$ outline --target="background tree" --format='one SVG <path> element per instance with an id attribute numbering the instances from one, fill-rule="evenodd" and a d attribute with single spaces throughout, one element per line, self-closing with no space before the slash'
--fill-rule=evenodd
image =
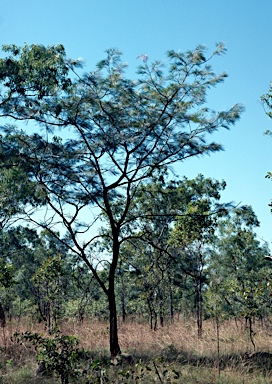
<path id="1" fill-rule="evenodd" d="M 251 340 L 255 348 L 254 341 L 253 322 L 254 318 L 264 318 L 270 306 L 270 279 L 271 269 L 267 267 L 265 256 L 268 250 L 266 245 L 261 245 L 257 239 L 253 228 L 259 225 L 257 218 L 251 207 L 243 207 L 235 210 L 230 218 L 222 220 L 219 224 L 219 234 L 215 240 L 215 246 L 209 264 L 209 274 L 210 286 L 208 295 L 216 290 L 216 295 L 221 297 L 221 306 L 222 314 L 229 317 L 243 317 L 248 328 Z"/>
<path id="2" fill-rule="evenodd" d="M 267 116 L 268 115 L 271 119 L 272 117 L 272 83 L 271 84 L 270 82 L 269 91 L 261 97 L 261 99 L 265 108 Z M 271 180 L 272 178 L 272 172 L 270 171 L 268 171 L 266 177 L 267 178 Z M 267 135 L 272 136 L 272 134 L 271 130 L 266 130 L 264 133 Z M 272 207 L 272 203 L 270 203 L 269 206 Z M 271 211 L 272 213 L 272 209 L 271 207 Z"/>
<path id="3" fill-rule="evenodd" d="M 57 319 L 61 317 L 62 306 L 64 302 L 64 281 L 63 277 L 64 273 L 63 271 L 64 267 L 62 262 L 61 255 L 57 255 L 57 256 L 46 259 L 38 270 L 32 278 L 35 290 L 35 294 L 36 300 L 40 314 L 46 325 L 48 332 L 50 333 L 53 327 L 57 325 Z"/>
<path id="4" fill-rule="evenodd" d="M 67 59 L 62 46 L 45 47 L 34 45 L 20 48 L 13 45 L 2 47 L 8 56 L 0 61 L 0 116 L 26 122 L 35 121 L 40 129 L 39 133 L 26 133 L 6 124 L 1 141 L 1 161 L 12 155 L 20 164 L 27 163 L 29 180 L 38 183 L 37 189 L 47 201 L 47 215 L 41 220 L 33 216 L 27 216 L 33 222 L 50 231 L 57 223 L 61 223 L 69 235 L 68 247 L 84 261 L 97 280 L 108 299 L 110 319 L 110 350 L 113 357 L 121 353 L 118 339 L 115 288 L 115 274 L 122 244 L 126 241 L 126 228 L 131 222 L 132 218 L 127 219 L 136 190 L 160 169 L 191 157 L 214 152 L 222 149 L 221 145 L 213 142 L 207 142 L 207 136 L 222 127 L 229 128 L 240 117 L 241 107 L 237 104 L 227 111 L 215 112 L 206 107 L 206 98 L 208 89 L 222 82 L 226 77 L 225 73 L 217 75 L 212 71 L 209 61 L 213 56 L 223 54 L 226 49 L 219 43 L 212 55 L 207 59 L 205 49 L 199 45 L 195 50 L 184 53 L 169 51 L 167 66 L 157 61 L 149 65 L 146 60 L 139 68 L 137 80 L 126 79 L 124 72 L 126 65 L 122 63 L 120 53 L 115 50 L 108 50 L 106 58 L 98 63 L 96 70 L 81 76 L 75 72 L 79 62 Z M 99 220 L 102 214 L 110 231 L 107 237 L 111 244 L 112 251 L 109 266 L 107 284 L 102 280 L 97 270 L 97 263 L 91 251 L 91 245 L 98 236 L 93 234 L 93 224 Z M 116 209 L 122 196 L 123 204 Z M 69 78 L 69 71 L 75 74 Z"/>
<path id="5" fill-rule="evenodd" d="M 268 92 L 261 97 L 261 99 L 266 109 L 266 113 L 271 119 L 272 117 L 272 83 L 270 83 Z"/>
<path id="6" fill-rule="evenodd" d="M 228 212 L 227 206 L 219 203 L 220 195 L 221 191 L 225 189 L 226 183 L 213 180 L 200 175 L 194 180 L 185 180 L 183 188 L 191 192 L 190 200 L 184 208 L 184 215 L 177 218 L 174 228 L 171 233 L 170 242 L 177 256 L 178 261 L 178 265 L 182 265 L 182 268 L 187 276 L 192 282 L 194 287 L 195 307 L 198 329 L 198 336 L 202 338 L 203 306 L 203 286 L 208 282 L 207 271 L 207 265 L 210 252 L 210 248 L 214 238 L 214 234 L 218 217 Z"/>
<path id="7" fill-rule="evenodd" d="M 39 234 L 34 230 L 26 227 L 19 226 L 17 227 L 12 227 L 7 230 L 2 230 L 0 234 L 0 262 L 4 266 L 12 268 L 13 283 L 7 294 L 7 290 L 4 290 L 0 296 L 6 311 L 10 318 L 13 316 L 20 318 L 22 313 L 26 314 L 24 308 L 29 307 L 29 313 L 35 314 L 37 301 L 36 298 L 36 289 L 32 279 L 42 265 L 49 258 L 51 258 L 58 254 L 62 256 L 63 262 L 63 269 L 66 273 L 62 280 L 69 281 L 69 272 L 72 270 L 69 267 L 69 261 L 67 251 L 61 242 L 57 241 L 49 232 L 43 231 Z"/>
<path id="8" fill-rule="evenodd" d="M 87 315 L 102 318 L 109 318 L 105 315 L 108 313 L 106 300 L 100 286 L 90 271 L 88 267 L 77 260 L 70 254 L 71 259 L 69 263 L 71 271 L 70 275 L 69 284 L 67 288 L 67 292 L 69 300 L 66 304 L 65 309 L 66 315 L 70 317 L 75 318 L 82 323 Z M 102 280 L 105 280 L 104 276 L 107 272 L 102 268 L 98 272 Z"/>
<path id="9" fill-rule="evenodd" d="M 195 179 L 191 180 L 184 178 L 178 181 L 165 182 L 162 174 L 160 177 L 138 189 L 133 202 L 130 215 L 138 217 L 137 222 L 130 226 L 130 237 L 127 244 L 121 252 L 121 261 L 128 265 L 127 270 L 135 273 L 138 277 L 138 294 L 144 301 L 149 310 L 151 327 L 156 329 L 158 318 L 162 326 L 165 314 L 169 315 L 172 320 L 174 315 L 174 291 L 178 289 L 178 303 L 182 296 L 186 296 L 185 291 L 190 291 L 191 296 L 195 296 L 195 305 L 199 327 L 199 331 L 201 335 L 202 313 L 202 287 L 206 280 L 204 268 L 208 251 L 208 247 L 211 243 L 216 224 L 217 217 L 227 212 L 231 205 L 219 203 L 220 193 L 225 187 L 225 182 L 219 182 L 200 175 Z M 191 299 L 185 304 L 188 309 L 191 305 Z M 175 310 L 177 310 L 177 302 L 175 302 Z"/>

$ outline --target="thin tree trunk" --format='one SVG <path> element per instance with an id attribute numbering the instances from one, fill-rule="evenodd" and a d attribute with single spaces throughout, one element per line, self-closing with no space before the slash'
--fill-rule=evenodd
<path id="1" fill-rule="evenodd" d="M 122 303 L 122 318 L 124 324 L 126 321 L 126 315 L 125 302 L 125 298 L 123 294 L 122 295 L 122 299 L 121 297 Z"/>
<path id="2" fill-rule="evenodd" d="M 6 319 L 4 310 L 2 305 L 0 301 L 0 322 L 1 328 L 4 328 L 6 325 Z"/>
<path id="3" fill-rule="evenodd" d="M 202 276 L 203 268 L 203 259 L 201 251 L 201 248 L 199 248 L 199 253 L 197 262 L 198 266 L 198 276 L 197 276 L 195 281 L 196 291 L 196 304 L 197 316 L 198 334 L 198 338 L 201 339 L 202 338 L 203 324 L 203 305 L 202 288 L 203 274 Z"/>
<path id="4" fill-rule="evenodd" d="M 198 291 L 198 302 L 197 304 L 198 308 L 197 312 L 198 320 L 197 318 L 198 328 L 198 338 L 200 339 L 202 338 L 203 324 L 203 306 L 202 289 L 202 285 L 200 281 L 199 280 Z"/>
<path id="5" fill-rule="evenodd" d="M 148 307 L 150 315 L 150 329 L 153 330 L 153 313 L 151 305 L 149 300 L 147 300 Z"/>
<path id="6" fill-rule="evenodd" d="M 255 352 L 256 346 L 254 340 L 254 333 L 253 328 L 252 317 L 247 318 L 249 319 L 249 329 L 250 339 L 253 346 Z"/>
<path id="7" fill-rule="evenodd" d="M 45 306 L 45 310 L 47 322 L 47 330 L 50 335 L 51 332 L 51 327 L 52 329 L 51 324 L 51 304 L 50 302 L 46 302 Z"/>
<path id="8" fill-rule="evenodd" d="M 160 324 L 162 328 L 164 325 L 164 317 L 162 312 L 160 315 Z"/>
<path id="9" fill-rule="evenodd" d="M 123 275 L 121 279 L 122 283 L 122 288 L 121 297 L 122 313 L 122 320 L 124 324 L 126 321 L 126 301 L 125 288 L 123 280 Z"/>
<path id="10" fill-rule="evenodd" d="M 217 360 L 218 376 L 220 377 L 221 370 L 220 363 L 220 324 L 218 315 L 216 315 L 216 327 L 217 343 Z"/>
<path id="11" fill-rule="evenodd" d="M 174 315 L 173 300 L 172 283 L 171 278 L 169 272 L 168 275 L 169 291 L 169 313 L 171 322 L 173 322 L 174 318 Z"/>
<path id="12" fill-rule="evenodd" d="M 157 314 L 158 313 L 154 312 L 154 316 L 155 314 L 154 319 L 154 331 L 157 331 L 158 327 L 157 329 Z"/>

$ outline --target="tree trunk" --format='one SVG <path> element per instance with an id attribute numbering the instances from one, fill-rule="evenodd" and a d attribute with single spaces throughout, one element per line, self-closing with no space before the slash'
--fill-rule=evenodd
<path id="1" fill-rule="evenodd" d="M 110 347 L 111 357 L 115 357 L 121 354 L 121 350 L 119 345 L 118 336 L 117 312 L 116 308 L 115 285 L 115 274 L 117 263 L 119 256 L 119 247 L 118 236 L 113 243 L 113 255 L 112 262 L 110 267 L 109 276 L 108 299 L 109 304 L 110 322 Z"/>
<path id="2" fill-rule="evenodd" d="M 122 293 L 121 299 L 122 305 L 122 318 L 124 324 L 126 321 L 126 311 L 125 300 L 125 296 L 123 292 Z"/>
<path id="3" fill-rule="evenodd" d="M 162 312 L 160 314 L 160 324 L 162 328 L 164 325 L 164 316 Z"/>
<path id="4" fill-rule="evenodd" d="M 249 333 L 251 342 L 253 346 L 255 352 L 256 346 L 254 340 L 254 333 L 252 325 L 253 325 L 252 321 L 252 317 L 250 316 L 248 317 L 249 323 Z"/>
<path id="5" fill-rule="evenodd" d="M 0 301 L 0 324 L 3 329 L 6 325 L 6 319 L 4 310 L 2 305 Z"/>
<path id="6" fill-rule="evenodd" d="M 202 307 L 202 303 L 201 298 L 198 303 L 197 316 L 198 332 L 198 338 L 200 339 L 202 338 L 203 326 L 203 320 Z"/>
<path id="7" fill-rule="evenodd" d="M 173 322 L 174 318 L 174 313 L 173 300 L 172 283 L 171 278 L 169 272 L 168 275 L 169 291 L 169 313 L 171 322 Z"/>
<path id="8" fill-rule="evenodd" d="M 121 297 L 122 315 L 122 320 L 124 324 L 126 321 L 126 292 L 124 283 L 123 276 L 121 276 L 121 282 L 122 286 Z"/>
<path id="9" fill-rule="evenodd" d="M 202 306 L 202 300 L 203 302 L 202 293 L 202 284 L 200 280 L 196 279 L 195 285 L 196 295 L 196 304 L 195 302 L 196 308 L 196 312 L 198 331 L 198 338 L 201 339 L 202 337 L 202 329 L 203 325 L 202 324 L 203 316 L 202 311 L 203 313 Z"/>
<path id="10" fill-rule="evenodd" d="M 197 304 L 196 302 L 197 308 L 197 316 L 198 334 L 198 338 L 201 339 L 202 338 L 203 324 L 203 299 L 202 294 L 203 274 L 202 276 L 203 268 L 203 260 L 201 252 L 199 252 L 198 265 L 198 275 L 196 278 L 196 283 L 195 281 L 196 287 L 196 296 Z"/>
<path id="11" fill-rule="evenodd" d="M 118 334 L 117 316 L 116 305 L 115 295 L 114 288 L 113 290 L 111 286 L 109 289 L 108 298 L 109 303 L 110 321 L 110 347 L 111 357 L 115 357 L 122 353 L 121 352 L 120 345 L 119 347 Z"/>

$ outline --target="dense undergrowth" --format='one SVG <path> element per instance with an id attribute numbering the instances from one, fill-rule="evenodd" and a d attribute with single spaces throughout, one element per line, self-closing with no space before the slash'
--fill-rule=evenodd
<path id="1" fill-rule="evenodd" d="M 82 324 L 66 322 L 52 335 L 48 336 L 40 324 L 34 324 L 24 318 L 24 321 L 8 323 L 1 336 L 0 363 L 0 384 L 65 383 L 91 384 L 100 383 L 147 383 L 230 384 L 246 383 L 259 384 L 272 383 L 272 336 L 272 324 L 255 322 L 254 334 L 255 352 L 248 331 L 243 321 L 227 321 L 221 324 L 219 334 L 216 333 L 216 325 L 211 321 L 205 321 L 202 340 L 198 338 L 195 323 L 190 320 L 178 320 L 155 331 L 151 331 L 146 323 L 130 321 L 125 324 L 120 323 L 120 342 L 124 355 L 117 359 L 111 360 L 108 351 L 108 329 L 106 323 L 95 320 L 86 321 Z M 41 368 L 45 362 L 47 370 Z M 62 376 L 61 371 L 69 372 Z M 36 374 L 39 366 L 41 371 Z"/>

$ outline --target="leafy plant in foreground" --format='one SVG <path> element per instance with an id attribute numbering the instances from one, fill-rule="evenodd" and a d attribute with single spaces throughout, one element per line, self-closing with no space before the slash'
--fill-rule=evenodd
<path id="1" fill-rule="evenodd" d="M 81 366 L 81 361 L 88 356 L 88 352 L 83 349 L 78 349 L 78 340 L 76 337 L 67 335 L 62 335 L 59 330 L 55 330 L 53 337 L 44 337 L 37 333 L 26 332 L 21 334 L 15 333 L 14 336 L 17 342 L 26 343 L 31 347 L 31 345 L 35 347 L 37 354 L 36 358 L 42 368 L 42 374 L 51 375 L 55 373 L 60 377 L 62 384 L 69 384 L 69 377 L 78 377 L 83 376 L 87 373 Z"/>

